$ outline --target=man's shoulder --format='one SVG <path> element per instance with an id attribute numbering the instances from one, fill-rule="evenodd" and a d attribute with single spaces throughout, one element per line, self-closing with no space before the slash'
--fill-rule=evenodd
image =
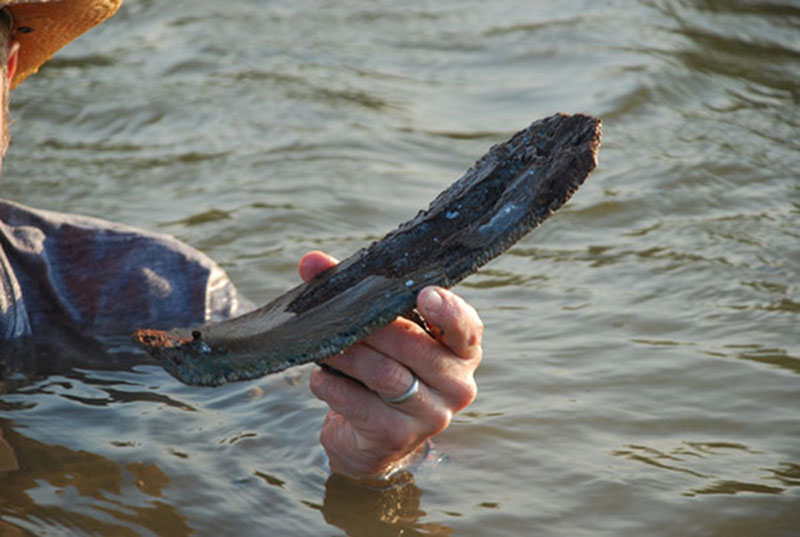
<path id="1" fill-rule="evenodd" d="M 0 222 L 8 227 L 27 229 L 37 229 L 49 236 L 54 236 L 75 234 L 84 237 L 94 235 L 105 235 L 123 237 L 135 237 L 172 247 L 205 257 L 203 254 L 167 234 L 156 233 L 101 218 L 30 207 L 7 199 L 0 198 Z"/>
<path id="2" fill-rule="evenodd" d="M 34 208 L 0 197 L 0 231 L 26 243 L 41 243 L 32 247 L 39 249 L 49 248 L 53 254 L 58 250 L 79 249 L 88 260 L 92 254 L 106 258 L 122 256 L 137 258 L 142 265 L 151 261 L 161 265 L 168 260 L 179 260 L 207 271 L 216 271 L 220 269 L 209 256 L 168 234 L 153 232 L 101 218 Z"/>
<path id="3" fill-rule="evenodd" d="M 238 313 L 241 308 L 235 288 L 223 270 L 205 254 L 168 235 L 155 233 L 98 218 L 32 208 L 12 201 L 0 199 L 0 246 L 9 261 L 6 268 L 18 282 L 33 329 L 42 324 L 68 321 L 81 331 L 99 333 L 122 331 L 145 324 L 168 327 L 203 322 L 213 318 L 224 318 Z"/>

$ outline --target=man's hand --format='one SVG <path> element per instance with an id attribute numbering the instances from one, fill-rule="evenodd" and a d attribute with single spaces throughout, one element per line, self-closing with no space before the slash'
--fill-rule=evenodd
<path id="1" fill-rule="evenodd" d="M 477 390 L 473 375 L 482 357 L 481 345 L 483 326 L 476 311 L 462 299 L 444 288 L 427 287 L 418 295 L 417 308 L 431 329 L 434 338 L 412 321 L 400 318 L 337 355 L 323 360 L 328 365 L 360 382 L 320 369 L 312 373 L 310 387 L 315 396 L 327 403 L 331 409 L 324 422 L 320 440 L 329 457 L 332 470 L 355 478 L 373 478 L 382 476 L 399 467 L 431 438 L 449 425 L 453 415 L 473 401 Z M 339 262 L 322 252 L 314 251 L 304 255 L 299 264 L 299 272 L 305 282 Z M 410 398 L 396 405 L 385 402 L 407 392 L 416 376 L 419 380 L 419 390 Z"/>

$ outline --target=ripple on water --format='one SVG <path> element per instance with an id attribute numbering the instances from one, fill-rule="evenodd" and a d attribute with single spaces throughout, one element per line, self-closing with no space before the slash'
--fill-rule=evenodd
<path id="1" fill-rule="evenodd" d="M 563 210 L 457 290 L 479 309 L 486 325 L 484 362 L 478 373 L 479 398 L 436 443 L 442 461 L 430 472 L 418 471 L 414 486 L 390 491 L 364 491 L 330 478 L 317 438 L 326 408 L 307 391 L 308 372 L 208 391 L 182 386 L 153 365 L 61 368 L 38 380 L 3 379 L 0 408 L 0 534 L 171 535 L 257 534 L 444 535 L 748 535 L 794 536 L 797 528 L 799 400 L 797 172 L 800 167 L 800 65 L 796 39 L 800 11 L 794 3 L 725 1 L 517 2 L 260 2 L 193 2 L 190 15 L 180 3 L 127 2 L 118 16 L 64 50 L 12 95 L 12 145 L 4 162 L 2 195 L 37 207 L 90 214 L 176 234 L 222 263 L 248 298 L 265 302 L 297 282 L 296 261 L 307 249 L 322 248 L 344 257 L 413 215 L 493 144 L 535 119 L 558 111 L 591 113 L 605 120 L 599 168 Z"/>

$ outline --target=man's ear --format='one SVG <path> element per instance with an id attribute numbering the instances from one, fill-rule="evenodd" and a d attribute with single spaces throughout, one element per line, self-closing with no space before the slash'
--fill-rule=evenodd
<path id="1" fill-rule="evenodd" d="M 7 63 L 8 69 L 7 68 L 9 82 L 13 80 L 17 67 L 19 55 L 20 45 L 18 41 L 14 40 L 10 43 L 9 48 L 8 59 Z"/>

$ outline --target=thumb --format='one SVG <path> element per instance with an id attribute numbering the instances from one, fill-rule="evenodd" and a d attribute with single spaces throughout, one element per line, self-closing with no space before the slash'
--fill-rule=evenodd
<path id="1" fill-rule="evenodd" d="M 298 267 L 299 273 L 303 281 L 307 282 L 312 279 L 317 275 L 338 264 L 337 259 L 323 252 L 317 250 L 306 253 L 299 262 Z"/>

